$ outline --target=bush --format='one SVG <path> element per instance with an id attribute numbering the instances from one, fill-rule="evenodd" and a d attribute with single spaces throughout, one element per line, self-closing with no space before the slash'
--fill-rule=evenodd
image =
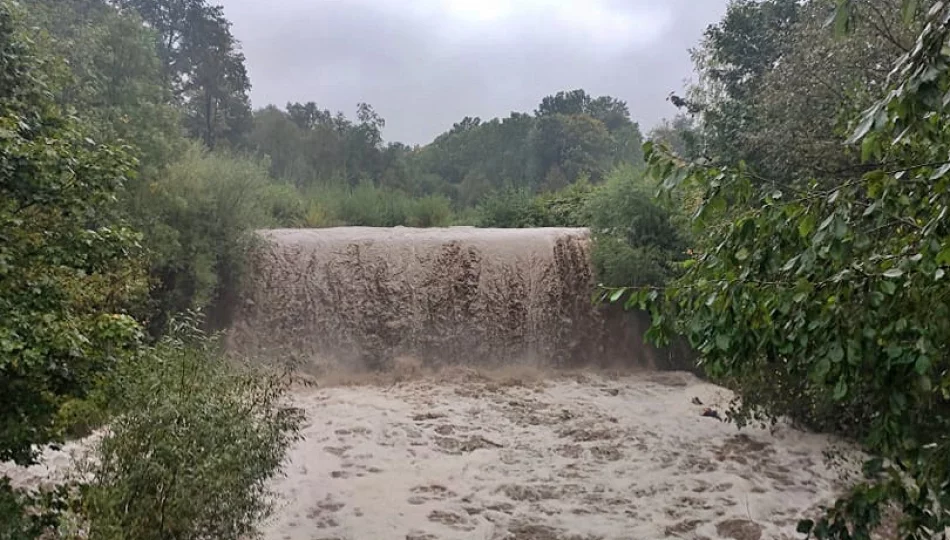
<path id="1" fill-rule="evenodd" d="M 583 178 L 560 191 L 547 193 L 539 196 L 537 201 L 541 208 L 543 225 L 549 227 L 586 227 L 593 221 L 588 206 L 588 201 L 596 189 L 586 178 Z"/>
<path id="2" fill-rule="evenodd" d="M 267 214 L 271 225 L 277 227 L 298 227 L 306 224 L 309 212 L 309 207 L 308 203 L 296 188 L 290 184 L 274 184 L 267 187 L 264 191 Z"/>
<path id="3" fill-rule="evenodd" d="M 477 207 L 477 217 L 476 222 L 479 227 L 494 228 L 523 228 L 543 226 L 545 220 L 542 208 L 529 191 L 521 189 L 506 189 L 488 195 Z"/>
<path id="4" fill-rule="evenodd" d="M 389 227 L 406 224 L 409 213 L 410 202 L 405 193 L 378 188 L 369 183 L 362 183 L 343 197 L 338 206 L 337 218 L 348 225 L 356 226 Z"/>
<path id="5" fill-rule="evenodd" d="M 672 220 L 671 215 L 654 201 L 640 171 L 633 168 L 620 168 L 611 173 L 605 185 L 592 192 L 586 208 L 595 242 L 592 258 L 597 275 L 602 284 L 615 287 L 624 286 L 661 285 L 674 274 L 675 262 L 684 258 L 685 246 Z"/>
<path id="6" fill-rule="evenodd" d="M 430 195 L 412 201 L 410 208 L 410 214 L 408 218 L 407 225 L 414 227 L 443 227 L 450 223 L 452 218 L 451 202 L 447 197 L 440 195 Z"/>
<path id="7" fill-rule="evenodd" d="M 179 161 L 169 166 L 162 180 L 151 184 L 138 198 L 133 212 L 137 215 L 151 254 L 152 297 L 151 330 L 155 336 L 166 327 L 169 315 L 191 309 L 211 306 L 215 315 L 211 322 L 221 324 L 218 308 L 223 308 L 226 300 L 223 295 L 237 283 L 243 268 L 244 254 L 252 238 L 248 232 L 273 223 L 270 213 L 275 211 L 275 192 L 267 173 L 266 164 L 247 158 L 220 152 L 208 152 L 195 143 Z"/>
<path id="8" fill-rule="evenodd" d="M 120 368 L 113 381 L 112 407 L 117 414 L 97 448 L 96 456 L 80 470 L 89 481 L 81 487 L 79 516 L 91 539 L 237 539 L 252 536 L 260 519 L 271 511 L 267 483 L 279 470 L 289 447 L 297 438 L 301 414 L 286 405 L 285 387 L 275 374 L 232 363 L 222 356 L 215 341 L 199 334 L 191 324 L 180 326 L 141 358 Z"/>

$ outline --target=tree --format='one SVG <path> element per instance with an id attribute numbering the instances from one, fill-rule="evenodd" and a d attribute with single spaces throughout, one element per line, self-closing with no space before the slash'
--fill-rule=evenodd
<path id="1" fill-rule="evenodd" d="M 592 261 L 599 283 L 608 287 L 627 285 L 638 286 L 648 285 L 660 286 L 676 275 L 676 262 L 684 258 L 685 244 L 672 219 L 671 213 L 654 201 L 654 187 L 644 179 L 643 169 L 627 166 L 612 170 L 603 186 L 589 195 L 584 208 L 585 221 L 582 226 L 590 227 L 596 244 L 592 252 Z"/>
<path id="2" fill-rule="evenodd" d="M 745 150 L 745 145 L 735 144 L 744 134 L 753 132 L 761 126 L 755 121 L 754 98 L 763 84 L 763 79 L 783 56 L 791 40 L 790 35 L 799 15 L 799 2 L 795 0 L 739 0 L 730 3 L 725 16 L 721 22 L 708 28 L 701 46 L 693 52 L 694 63 L 700 75 L 700 83 L 690 89 L 690 102 L 685 104 L 692 112 L 701 110 L 704 129 L 711 154 L 724 161 L 732 163 L 741 160 L 754 161 L 755 155 Z"/>
<path id="3" fill-rule="evenodd" d="M 833 0 L 815 0 L 803 3 L 780 1 L 732 3 L 723 21 L 708 30 L 704 44 L 694 56 L 703 82 L 691 90 L 693 100 L 685 105 L 699 114 L 706 152 L 720 162 L 734 164 L 742 160 L 770 182 L 785 184 L 796 178 L 817 177 L 833 184 L 840 172 L 861 165 L 858 153 L 845 147 L 846 125 L 841 122 L 866 107 L 883 88 L 892 64 L 913 43 L 914 29 L 902 24 L 901 0 L 862 0 L 853 4 L 850 34 L 836 36 L 827 31 L 827 19 L 835 4 Z M 813 69 L 819 63 L 829 69 Z"/>
<path id="4" fill-rule="evenodd" d="M 691 116 L 680 114 L 670 120 L 665 120 L 649 133 L 648 139 L 653 142 L 667 145 L 673 153 L 687 160 L 692 160 L 700 158 L 702 154 L 701 140 L 702 135 Z"/>
<path id="5" fill-rule="evenodd" d="M 571 115 L 555 114 L 539 117 L 528 141 L 531 146 L 534 169 L 544 179 L 556 166 L 571 182 L 584 174 L 595 181 L 600 180 L 612 164 L 611 155 L 613 140 L 603 123 L 587 115 Z"/>
<path id="6" fill-rule="evenodd" d="M 153 278 L 152 306 L 153 313 L 149 322 L 151 333 L 157 336 L 164 332 L 169 318 L 191 309 L 207 309 L 212 327 L 221 327 L 227 324 L 229 294 L 233 294 L 241 274 L 251 231 L 271 224 L 269 212 L 271 182 L 264 163 L 220 151 L 209 152 L 196 142 L 181 159 L 168 167 L 161 181 L 155 183 L 138 204 L 142 207 L 149 206 L 149 219 L 142 224 L 149 242 L 151 274 Z"/>
<path id="7" fill-rule="evenodd" d="M 569 91 L 563 91 L 559 92 L 554 95 L 544 97 L 535 113 L 539 117 L 558 114 L 563 115 L 577 115 L 588 114 L 592 99 L 584 90 L 580 89 Z"/>
<path id="8" fill-rule="evenodd" d="M 913 46 L 917 24 L 905 25 L 899 0 L 868 0 L 857 3 L 849 34 L 835 36 L 826 25 L 831 2 L 813 2 L 802 7 L 782 60 L 765 76 L 761 89 L 756 93 L 755 129 L 741 135 L 741 142 L 756 159 L 755 164 L 762 174 L 781 183 L 796 178 L 814 177 L 822 179 L 829 186 L 849 177 L 849 169 L 862 167 L 860 152 L 843 144 L 848 136 L 847 122 L 881 95 L 886 87 L 891 67 L 898 58 Z M 818 62 L 826 69 L 813 69 Z"/>
<path id="9" fill-rule="evenodd" d="M 311 130 L 320 125 L 329 125 L 332 121 L 332 115 L 329 110 L 321 109 L 313 102 L 308 102 L 304 104 L 296 102 L 287 104 L 286 109 L 291 121 L 303 130 Z"/>
<path id="10" fill-rule="evenodd" d="M 137 263 L 139 237 L 124 226 L 117 217 L 115 201 L 119 190 L 131 171 L 132 161 L 119 149 L 95 143 L 82 129 L 76 119 L 60 115 L 42 79 L 43 62 L 17 32 L 17 19 L 9 2 L 0 2 L 0 449 L 0 460 L 27 464 L 35 460 L 36 446 L 59 438 L 55 421 L 58 409 L 66 400 L 86 396 L 100 377 L 133 351 L 140 336 L 140 326 L 126 313 L 130 303 L 144 291 L 144 278 Z"/>
<path id="11" fill-rule="evenodd" d="M 684 183 L 697 185 L 704 192 L 696 223 L 705 233 L 683 275 L 664 290 L 639 289 L 628 298 L 628 305 L 652 305 L 656 338 L 673 329 L 683 332 L 703 355 L 702 363 L 710 376 L 735 388 L 740 396 L 729 416 L 739 423 L 788 415 L 815 426 L 854 436 L 875 456 L 866 463 L 866 477 L 819 520 L 801 522 L 800 531 L 822 538 L 868 539 L 889 506 L 899 509 L 901 537 L 927 538 L 949 526 L 950 483 L 950 362 L 945 345 L 950 341 L 947 270 L 950 265 L 950 141 L 946 93 L 950 85 L 950 9 L 944 2 L 931 2 L 916 44 L 900 58 L 885 96 L 859 117 L 849 143 L 860 145 L 870 171 L 851 170 L 848 179 L 830 186 L 800 180 L 790 189 L 760 184 L 745 166 L 717 167 L 704 162 L 687 163 L 648 145 L 650 172 L 671 188 Z M 853 30 L 856 2 L 842 2 L 836 27 Z M 913 19 L 915 3 L 907 2 L 908 21 Z"/>
<path id="12" fill-rule="evenodd" d="M 173 160 L 183 148 L 184 138 L 180 135 L 180 112 L 169 103 L 170 91 L 164 84 L 162 65 L 156 53 L 153 34 L 134 13 L 122 13 L 100 0 L 27 0 L 26 26 L 36 46 L 57 67 L 47 77 L 47 86 L 61 109 L 69 111 L 81 111 L 90 135 L 102 142 L 128 145 L 139 161 L 140 177 L 152 178 L 163 165 Z"/>
<path id="13" fill-rule="evenodd" d="M 222 7 L 209 5 L 206 0 L 117 0 L 120 6 L 136 10 L 142 18 L 156 33 L 159 56 L 163 63 L 166 82 L 173 90 L 176 97 L 185 107 L 187 117 L 186 124 L 192 136 L 201 140 L 211 149 L 224 140 L 233 147 L 242 145 L 251 125 L 251 113 L 248 95 L 250 83 L 246 70 L 244 56 L 230 29 L 231 25 L 224 15 Z"/>

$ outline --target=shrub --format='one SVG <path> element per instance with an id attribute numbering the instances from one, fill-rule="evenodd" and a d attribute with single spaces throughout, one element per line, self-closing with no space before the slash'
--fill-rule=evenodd
<path id="1" fill-rule="evenodd" d="M 338 218 L 347 225 L 356 226 L 389 227 L 406 224 L 409 213 L 410 202 L 405 193 L 378 188 L 369 183 L 363 183 L 344 195 L 338 206 Z"/>
<path id="2" fill-rule="evenodd" d="M 592 258 L 598 278 L 605 286 L 660 285 L 674 274 L 674 262 L 681 259 L 685 251 L 684 243 L 668 212 L 654 201 L 639 170 L 632 168 L 620 168 L 611 173 L 605 185 L 591 193 L 586 209 L 595 242 Z"/>
<path id="3" fill-rule="evenodd" d="M 489 194 L 477 207 L 477 218 L 476 222 L 479 227 L 510 228 L 522 228 L 543 226 L 545 220 L 542 209 L 530 192 L 526 190 L 510 188 Z"/>
<path id="4" fill-rule="evenodd" d="M 81 488 L 79 514 L 90 539 L 239 539 L 254 535 L 257 523 L 271 511 L 267 482 L 279 471 L 288 449 L 296 439 L 302 415 L 286 405 L 285 387 L 275 374 L 231 362 L 221 355 L 215 340 L 204 337 L 190 323 L 176 328 L 154 348 L 119 370 L 111 382 L 114 393 L 110 404 L 117 415 L 97 446 L 95 459 L 85 463 L 80 472 L 89 480 Z"/>
<path id="5" fill-rule="evenodd" d="M 269 225 L 280 227 L 296 227 L 306 224 L 309 212 L 309 204 L 292 184 L 274 184 L 267 186 L 264 192 L 266 206 L 265 210 L 269 218 Z"/>
<path id="6" fill-rule="evenodd" d="M 596 189 L 585 177 L 559 191 L 546 193 L 538 197 L 538 203 L 542 210 L 543 226 L 552 227 L 584 227 L 590 225 L 592 218 L 588 205 L 588 201 Z"/>
<path id="7" fill-rule="evenodd" d="M 221 152 L 208 152 L 195 143 L 179 161 L 169 166 L 162 180 L 151 184 L 137 198 L 133 212 L 137 215 L 151 254 L 152 298 L 151 331 L 156 335 L 166 327 L 169 315 L 190 309 L 207 307 L 223 308 L 224 300 L 223 294 L 232 289 L 243 269 L 244 254 L 251 240 L 250 230 L 271 224 L 270 212 L 274 211 L 271 186 L 265 163 Z M 212 322 L 223 322 L 216 317 Z"/>
<path id="8" fill-rule="evenodd" d="M 446 225 L 451 222 L 452 217 L 451 202 L 447 197 L 440 195 L 429 195 L 412 201 L 410 209 L 410 214 L 408 218 L 407 225 L 414 227 L 441 227 Z"/>

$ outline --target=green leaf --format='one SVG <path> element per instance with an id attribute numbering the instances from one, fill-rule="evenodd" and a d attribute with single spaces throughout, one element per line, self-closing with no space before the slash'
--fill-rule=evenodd
<path id="1" fill-rule="evenodd" d="M 836 344 L 829 352 L 829 356 L 832 362 L 837 363 L 841 362 L 844 357 L 844 350 L 840 344 Z"/>
<path id="2" fill-rule="evenodd" d="M 865 113 L 860 124 L 856 128 L 847 141 L 847 144 L 854 144 L 861 140 L 871 129 L 873 127 L 877 113 L 877 111 L 872 109 L 872 110 Z"/>
<path id="3" fill-rule="evenodd" d="M 748 259 L 749 257 L 749 251 L 745 248 L 741 248 L 735 255 L 737 260 L 740 261 L 744 261 Z"/>
<path id="4" fill-rule="evenodd" d="M 933 172 L 930 178 L 932 180 L 938 180 L 949 172 L 950 172 L 950 163 L 948 163 L 943 165 Z"/>
<path id="5" fill-rule="evenodd" d="M 897 286 L 894 282 L 890 281 L 882 281 L 880 285 L 883 292 L 888 295 L 893 295 L 896 291 Z"/>
<path id="6" fill-rule="evenodd" d="M 728 351 L 731 343 L 731 338 L 726 334 L 721 332 L 716 335 L 715 341 L 718 348 L 723 351 Z"/>
<path id="7" fill-rule="evenodd" d="M 830 371 L 831 367 L 831 362 L 827 357 L 823 357 L 814 366 L 811 371 L 812 376 L 815 381 L 820 382 L 824 380 L 827 375 Z"/>
<path id="8" fill-rule="evenodd" d="M 799 223 L 798 230 L 800 237 L 805 238 L 811 234 L 815 227 L 816 221 L 814 215 L 810 214 L 802 219 Z"/>
<path id="9" fill-rule="evenodd" d="M 900 268 L 893 268 L 886 271 L 883 275 L 888 278 L 897 278 L 901 277 L 904 273 Z"/>
<path id="10" fill-rule="evenodd" d="M 869 162 L 876 153 L 879 147 L 877 137 L 870 133 L 862 142 L 861 147 L 861 161 L 865 163 Z"/>
<path id="11" fill-rule="evenodd" d="M 836 401 L 840 401 L 847 395 L 848 387 L 847 383 L 844 378 L 840 378 L 837 383 L 834 390 L 833 399 Z"/>
<path id="12" fill-rule="evenodd" d="M 945 274 L 945 273 L 944 269 L 940 268 L 936 270 L 934 280 L 939 280 L 943 278 Z"/>
<path id="13" fill-rule="evenodd" d="M 622 288 L 615 291 L 614 292 L 610 297 L 610 302 L 613 303 L 617 302 L 623 295 L 626 292 L 626 288 Z"/>
<path id="14" fill-rule="evenodd" d="M 915 371 L 920 375 L 924 375 L 930 370 L 931 366 L 931 361 L 929 357 L 925 355 L 920 355 L 917 360 L 915 364 Z"/>

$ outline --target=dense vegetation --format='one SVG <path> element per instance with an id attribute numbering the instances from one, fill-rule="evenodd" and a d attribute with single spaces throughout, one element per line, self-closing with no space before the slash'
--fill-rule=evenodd
<path id="1" fill-rule="evenodd" d="M 950 83 L 950 8 L 943 2 L 855 0 L 823 1 L 766 0 L 733 2 L 722 22 L 710 29 L 695 58 L 703 81 L 678 102 L 699 119 L 703 153 L 679 156 L 666 145 L 647 145 L 650 176 L 663 182 L 663 190 L 700 192 L 692 256 L 666 288 L 630 290 L 627 305 L 650 306 L 654 316 L 654 336 L 660 339 L 682 332 L 701 353 L 706 373 L 740 393 L 729 416 L 739 424 L 788 416 L 815 429 L 841 434 L 863 444 L 873 457 L 865 464 L 866 477 L 822 516 L 801 523 L 798 530 L 821 538 L 866 539 L 883 525 L 899 538 L 940 538 L 950 523 L 950 383 L 948 357 L 947 268 L 950 264 L 948 111 Z M 610 294 L 616 301 L 624 296 L 622 288 Z"/>
<path id="2" fill-rule="evenodd" d="M 221 7 L 197 0 L 0 0 L 0 459 L 31 464 L 40 445 L 86 434 L 108 420 L 110 426 L 83 481 L 35 498 L 0 482 L 0 538 L 32 538 L 53 527 L 65 538 L 81 530 L 92 538 L 241 538 L 267 513 L 265 483 L 277 470 L 301 420 L 285 403 L 279 378 L 224 357 L 211 329 L 226 323 L 226 294 L 240 278 L 251 229 L 262 227 L 479 225 L 489 227 L 588 226 L 596 237 L 594 264 L 608 298 L 653 311 L 657 340 L 683 333 L 700 353 L 709 376 L 739 392 L 729 419 L 741 424 L 787 416 L 811 428 L 841 434 L 865 445 L 872 455 L 866 481 L 801 530 L 823 538 L 867 538 L 885 516 L 898 515 L 903 537 L 925 537 L 950 525 L 950 471 L 947 283 L 950 129 L 944 117 L 950 99 L 949 6 L 935 0 L 735 0 L 693 53 L 700 82 L 672 100 L 683 112 L 643 137 L 623 101 L 574 89 L 543 97 L 536 110 L 490 120 L 464 118 L 424 147 L 383 141 L 385 122 L 370 104 L 358 103 L 352 118 L 310 102 L 251 109 L 245 59 Z M 209 486 L 228 497 L 196 501 L 191 495 Z M 213 440 L 221 460 L 200 450 Z"/>

